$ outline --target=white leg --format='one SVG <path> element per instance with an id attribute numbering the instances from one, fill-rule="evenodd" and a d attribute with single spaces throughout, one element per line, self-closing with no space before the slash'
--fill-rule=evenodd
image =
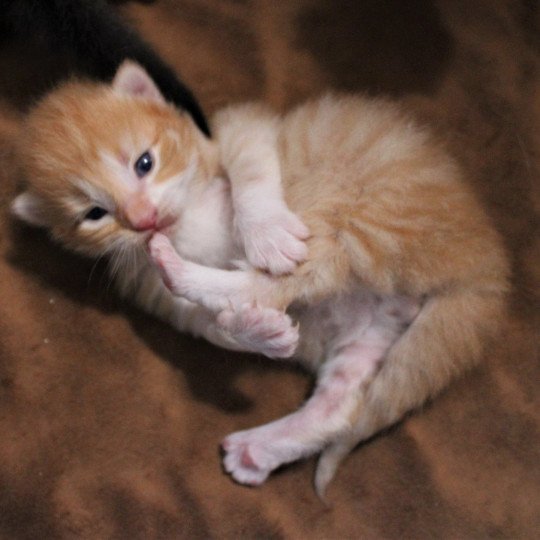
<path id="1" fill-rule="evenodd" d="M 165 236 L 156 234 L 150 243 L 150 253 L 161 272 L 165 283 L 173 293 L 196 304 L 203 311 L 196 321 L 202 318 L 202 323 L 198 324 L 192 331 L 203 335 L 213 343 L 232 349 L 261 353 L 271 358 L 287 358 L 292 356 L 298 344 L 298 327 L 293 325 L 290 317 L 283 312 L 268 307 L 255 307 L 251 302 L 255 288 L 253 276 L 243 271 L 229 271 L 206 267 L 181 259 Z M 213 317 L 212 322 L 208 324 L 209 317 Z M 259 281 L 264 281 L 264 277 L 260 276 Z"/>
<path id="2" fill-rule="evenodd" d="M 289 316 L 282 312 L 269 308 L 264 309 L 252 307 L 248 305 L 244 306 L 237 311 L 226 310 L 217 316 L 200 306 L 183 299 L 178 299 L 178 308 L 168 317 L 171 324 L 182 332 L 188 332 L 195 336 L 204 338 L 216 346 L 235 351 L 249 352 L 262 354 L 270 358 L 290 358 L 295 351 L 298 343 L 298 326 L 293 326 Z"/>
<path id="3" fill-rule="evenodd" d="M 304 241 L 309 235 L 309 231 L 299 218 L 287 208 L 282 191 L 280 165 L 277 144 L 280 118 L 260 104 L 245 104 L 228 108 L 218 112 L 214 119 L 215 135 L 220 144 L 222 163 L 227 171 L 231 183 L 236 229 L 243 243 L 248 261 L 255 267 L 265 269 L 274 275 L 292 272 L 298 263 L 306 259 L 307 251 Z"/>
<path id="4" fill-rule="evenodd" d="M 155 234 L 149 244 L 150 255 L 160 271 L 165 284 L 174 295 L 183 297 L 206 308 L 217 315 L 224 310 L 233 308 L 237 309 L 244 305 L 256 302 L 258 294 L 266 283 L 270 292 L 271 277 L 266 278 L 261 274 L 240 270 L 225 270 L 208 267 L 182 259 L 175 250 L 167 237 L 161 234 Z"/>
<path id="5" fill-rule="evenodd" d="M 224 332 L 217 323 L 215 315 L 199 305 L 195 304 L 183 299 L 176 299 L 178 302 L 178 307 L 169 318 L 170 323 L 177 329 L 182 332 L 187 332 L 196 337 L 201 337 L 213 344 L 219 347 L 235 351 L 256 352 L 249 348 L 243 347 L 234 337 L 232 333 Z"/>
<path id="6" fill-rule="evenodd" d="M 377 365 L 387 350 L 387 346 L 369 346 L 355 341 L 342 349 L 323 366 L 315 392 L 300 410 L 281 419 L 253 429 L 238 432 L 228 436 L 221 444 L 225 452 L 224 463 L 225 470 L 238 482 L 249 485 L 258 485 L 265 481 L 271 471 L 282 465 L 316 453 L 334 439 L 351 428 L 352 416 L 355 411 L 362 385 L 371 378 L 377 369 Z"/>

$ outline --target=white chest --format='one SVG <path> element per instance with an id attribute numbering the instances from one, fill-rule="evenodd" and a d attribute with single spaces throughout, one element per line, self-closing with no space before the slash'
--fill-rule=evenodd
<path id="1" fill-rule="evenodd" d="M 233 211 L 230 199 L 230 192 L 227 182 L 221 179 L 217 179 L 188 204 L 179 219 L 178 223 L 171 235 L 171 239 L 179 254 L 187 259 L 204 265 L 222 268 L 228 267 L 231 260 L 238 256 L 234 247 L 233 228 Z"/>

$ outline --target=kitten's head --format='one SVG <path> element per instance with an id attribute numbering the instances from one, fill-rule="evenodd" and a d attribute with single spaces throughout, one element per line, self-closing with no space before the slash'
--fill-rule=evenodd
<path id="1" fill-rule="evenodd" d="M 16 216 L 31 224 L 48 228 L 55 237 L 72 249 L 91 255 L 97 255 L 142 247 L 153 232 L 171 224 L 181 214 L 188 190 L 197 180 L 210 174 L 215 162 L 213 146 L 197 129 L 190 118 L 165 102 L 154 83 L 140 66 L 129 61 L 121 65 L 111 85 L 76 82 L 68 83 L 48 95 L 28 116 L 18 144 L 19 162 L 27 187 L 13 202 L 12 209 Z"/>

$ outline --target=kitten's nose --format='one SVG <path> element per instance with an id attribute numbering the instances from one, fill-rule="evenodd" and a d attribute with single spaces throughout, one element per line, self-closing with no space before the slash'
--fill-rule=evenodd
<path id="1" fill-rule="evenodd" d="M 136 220 L 132 221 L 133 228 L 137 231 L 143 231 L 152 230 L 156 229 L 157 219 L 157 211 L 154 209 L 152 213 L 141 217 Z"/>
<path id="2" fill-rule="evenodd" d="M 143 231 L 155 229 L 157 224 L 157 210 L 149 200 L 147 196 L 141 193 L 137 193 L 129 199 L 125 207 L 125 213 L 126 217 L 133 229 L 139 231 Z"/>

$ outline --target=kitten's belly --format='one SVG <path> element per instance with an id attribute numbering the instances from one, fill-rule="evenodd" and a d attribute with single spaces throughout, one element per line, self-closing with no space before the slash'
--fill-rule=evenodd
<path id="1" fill-rule="evenodd" d="M 410 297 L 400 296 L 381 296 L 366 288 L 359 288 L 353 291 L 327 299 L 309 306 L 292 306 L 288 311 L 294 320 L 300 323 L 300 342 L 295 356 L 311 369 L 317 370 L 322 363 L 342 347 L 354 341 L 360 340 L 390 347 L 400 336 L 412 322 L 420 310 L 420 302 Z"/>

